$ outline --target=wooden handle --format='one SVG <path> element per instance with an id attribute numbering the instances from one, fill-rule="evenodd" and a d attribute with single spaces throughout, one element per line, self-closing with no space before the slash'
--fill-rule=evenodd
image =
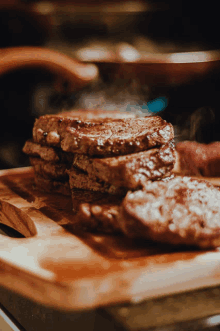
<path id="1" fill-rule="evenodd" d="M 55 74 L 62 82 L 69 82 L 68 90 L 70 91 L 81 88 L 96 78 L 98 74 L 98 70 L 96 66 L 92 64 L 83 64 L 67 56 L 56 51 L 50 50 L 45 48 L 33 47 L 17 47 L 13 48 L 7 48 L 0 51 L 0 75 L 13 70 L 25 67 L 39 67 L 47 69 Z"/>

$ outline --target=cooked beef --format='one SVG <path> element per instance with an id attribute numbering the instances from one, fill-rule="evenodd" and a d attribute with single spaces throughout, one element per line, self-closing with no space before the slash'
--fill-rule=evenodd
<path id="1" fill-rule="evenodd" d="M 34 141 L 43 145 L 54 146 L 60 146 L 64 151 L 68 152 L 92 155 L 121 155 L 133 153 L 149 149 L 153 147 L 162 145 L 173 139 L 174 135 L 172 125 L 168 123 L 158 116 L 151 117 L 124 119 L 112 119 L 85 121 L 81 118 L 77 119 L 69 117 L 63 117 L 60 115 L 45 115 L 36 120 L 33 130 L 33 137 Z"/>
<path id="2" fill-rule="evenodd" d="M 53 147 L 43 146 L 37 143 L 35 143 L 31 140 L 28 140 L 25 144 L 23 148 L 23 152 L 28 155 L 40 157 L 41 159 L 46 161 L 56 163 L 60 162 L 65 163 L 72 163 L 73 159 L 73 154 L 71 153 L 64 152 L 59 148 Z"/>
<path id="3" fill-rule="evenodd" d="M 191 175 L 212 177 L 216 177 L 220 176 L 220 142 L 215 142 L 208 144 L 203 144 L 193 141 L 194 142 L 188 141 L 184 141 L 186 142 L 181 142 L 177 144 L 176 149 L 179 155 L 178 159 L 179 161 L 179 171 L 184 175 Z"/>
<path id="4" fill-rule="evenodd" d="M 98 178 L 98 179 L 117 187 L 124 187 L 128 189 L 134 189 L 142 185 L 147 180 L 154 180 L 165 177 L 170 175 L 174 165 L 175 159 L 174 144 L 171 142 L 159 148 L 151 149 L 147 151 L 132 154 L 128 155 L 105 158 L 92 158 L 85 155 L 75 154 L 74 158 L 73 165 L 87 172 L 89 176 Z"/>
<path id="5" fill-rule="evenodd" d="M 133 192 L 128 192 L 121 205 L 119 221 L 122 231 L 127 235 L 133 237 L 143 237 L 164 243 L 177 244 L 196 245 L 202 248 L 216 247 L 220 245 L 220 190 L 205 181 L 199 180 L 194 180 L 189 177 L 177 177 L 167 182 L 160 181 L 156 182 L 150 182 L 141 190 Z"/>
<path id="6" fill-rule="evenodd" d="M 70 127 L 77 129 L 85 127 L 90 127 L 95 124 L 90 123 L 99 122 L 105 120 L 105 122 L 112 121 L 112 119 L 134 118 L 136 114 L 126 112 L 116 111 L 88 110 L 80 110 L 76 111 L 72 111 L 62 112 L 58 114 L 54 115 L 46 115 L 42 116 L 38 119 L 36 119 L 33 130 L 33 138 L 35 142 L 45 145 L 54 146 L 60 146 L 61 139 L 64 137 L 66 130 Z"/>
<path id="7" fill-rule="evenodd" d="M 118 223 L 119 206 L 122 200 L 122 196 L 110 196 L 107 194 L 96 193 L 91 191 L 79 190 L 72 190 L 73 209 L 75 213 L 74 218 L 74 227 L 90 231 L 109 233 L 114 233 L 121 232 Z"/>
<path id="8" fill-rule="evenodd" d="M 73 189 L 78 189 L 89 190 L 93 191 L 104 192 L 115 195 L 116 194 L 120 194 L 125 195 L 126 193 L 126 189 L 122 187 L 117 187 L 113 185 L 105 183 L 105 182 L 99 180 L 94 176 L 88 176 L 88 174 L 74 167 L 72 167 L 68 172 L 69 176 L 69 180 L 70 188 Z"/>
<path id="9" fill-rule="evenodd" d="M 34 177 L 36 189 L 48 193 L 56 193 L 65 195 L 69 196 L 71 195 L 71 191 L 69 186 L 69 182 L 67 181 L 60 181 L 51 179 L 47 179 L 38 174 L 35 174 L 35 179 Z"/>
<path id="10" fill-rule="evenodd" d="M 113 234 L 121 232 L 120 219 L 120 206 L 123 200 L 123 195 L 110 195 L 105 193 L 90 191 L 92 190 L 83 190 L 71 189 L 72 197 L 73 211 L 75 214 L 73 223 L 75 228 L 79 228 L 88 231 L 100 232 L 105 233 L 113 233 Z M 168 177 L 167 180 L 171 180 Z"/>
<path id="11" fill-rule="evenodd" d="M 115 155 L 124 155 L 146 150 L 150 148 L 164 144 L 171 140 L 173 137 L 173 129 L 171 125 L 167 123 L 157 116 L 158 117 L 151 117 L 117 120 L 105 122 L 104 121 L 91 126 L 86 126 L 80 129 L 76 129 L 72 127 L 68 128 L 64 137 L 61 142 L 61 147 L 64 151 L 90 155 L 102 155 L 106 156 Z"/>
<path id="12" fill-rule="evenodd" d="M 35 172 L 36 173 L 47 179 L 53 179 L 64 180 L 68 180 L 68 177 L 67 170 L 71 165 L 72 164 L 58 163 L 48 162 L 37 157 L 30 157 L 30 163 L 33 167 Z"/>

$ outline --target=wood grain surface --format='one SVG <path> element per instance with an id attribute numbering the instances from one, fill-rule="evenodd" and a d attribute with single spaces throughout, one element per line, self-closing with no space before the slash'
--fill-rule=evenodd
<path id="1" fill-rule="evenodd" d="M 115 236 L 87 233 L 74 230 L 74 217 L 72 213 L 70 197 L 54 194 L 48 194 L 36 191 L 33 185 L 33 171 L 31 168 L 4 170 L 0 171 L 0 222 L 13 228 L 25 236 L 25 238 L 10 238 L 0 234 L 0 284 L 27 297 L 44 304 L 65 309 L 83 309 L 118 303 L 128 302 L 137 303 L 147 298 L 160 297 L 166 295 L 220 284 L 220 255 L 219 250 L 199 251 L 194 248 L 173 247 L 168 245 L 160 245 L 148 241 L 132 240 L 119 235 Z"/>

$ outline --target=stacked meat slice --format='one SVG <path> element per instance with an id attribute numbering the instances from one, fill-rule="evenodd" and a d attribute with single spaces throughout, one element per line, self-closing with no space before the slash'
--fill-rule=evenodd
<path id="1" fill-rule="evenodd" d="M 95 121 L 105 119 L 105 121 L 111 118 L 134 118 L 135 116 L 129 113 L 124 113 L 117 111 L 107 111 L 105 112 L 96 110 L 94 111 L 81 111 L 63 112 L 58 115 L 49 115 L 43 116 L 38 120 L 36 120 L 33 130 L 33 139 L 27 141 L 23 149 L 24 152 L 30 156 L 30 162 L 35 171 L 35 182 L 38 189 L 48 192 L 62 193 L 66 195 L 71 195 L 69 181 L 68 170 L 72 166 L 74 155 L 73 153 L 65 152 L 60 148 L 60 144 L 56 140 L 58 135 L 58 131 L 67 129 L 79 125 L 79 121 L 82 121 L 84 125 L 89 125 L 91 120 Z M 79 185 L 81 185 L 82 177 L 84 178 L 84 174 L 79 172 L 77 179 Z M 44 129 L 42 137 L 40 138 L 43 129 Z"/>
<path id="2" fill-rule="evenodd" d="M 175 160 L 175 153 L 173 141 L 174 136 L 172 125 L 163 120 L 159 116 L 138 118 L 131 114 L 117 111 L 76 111 L 54 115 L 45 115 L 36 120 L 33 130 L 33 140 L 26 142 L 23 151 L 30 156 L 30 161 L 35 171 L 35 181 L 37 188 L 48 192 L 56 192 L 72 195 L 73 206 L 80 224 L 90 228 L 107 232 L 118 231 L 118 225 L 116 220 L 120 204 L 127 191 L 139 189 L 148 181 L 167 179 L 171 175 Z"/>

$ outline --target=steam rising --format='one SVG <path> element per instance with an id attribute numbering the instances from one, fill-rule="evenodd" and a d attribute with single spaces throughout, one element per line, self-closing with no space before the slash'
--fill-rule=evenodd
<path id="1" fill-rule="evenodd" d="M 135 113 L 139 116 L 148 116 L 152 115 L 152 112 L 148 111 L 147 104 L 149 97 L 149 91 L 147 86 L 141 86 L 135 81 L 125 83 L 124 81 L 119 79 L 116 83 L 109 86 L 101 81 L 101 80 L 92 85 L 89 89 L 83 92 L 79 97 L 75 105 L 75 108 L 82 109 L 90 109 L 115 110 L 126 111 Z"/>

